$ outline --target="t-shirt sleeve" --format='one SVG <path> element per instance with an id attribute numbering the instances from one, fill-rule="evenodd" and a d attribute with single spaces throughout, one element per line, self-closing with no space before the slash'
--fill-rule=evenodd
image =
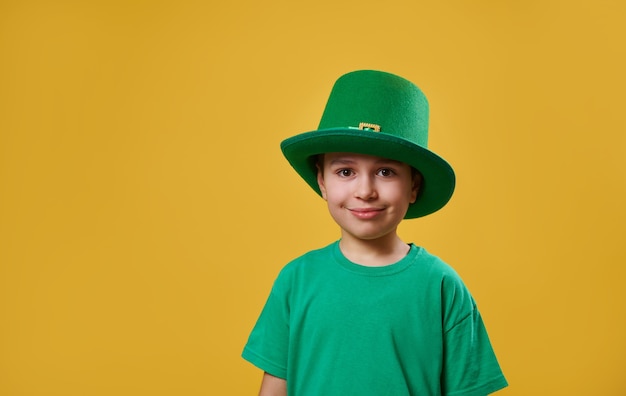
<path id="1" fill-rule="evenodd" d="M 271 292 L 243 351 L 242 357 L 254 365 L 268 373 L 279 378 L 286 379 L 287 373 L 288 346 L 289 344 L 289 310 L 287 300 L 283 291 L 279 286 L 277 280 Z"/>
<path id="2" fill-rule="evenodd" d="M 444 360 L 442 378 L 442 386 L 443 394 L 449 396 L 485 396 L 507 386 L 507 382 L 502 372 L 494 352 L 481 316 L 472 297 L 462 284 L 457 284 L 454 308 L 452 308 L 454 320 L 446 328 L 444 334 Z"/>

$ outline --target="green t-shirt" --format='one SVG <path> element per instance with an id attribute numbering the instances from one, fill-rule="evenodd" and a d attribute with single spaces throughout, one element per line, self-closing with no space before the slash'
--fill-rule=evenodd
<path id="1" fill-rule="evenodd" d="M 484 396 L 507 385 L 491 346 L 483 322 L 472 297 L 455 271 L 438 258 L 413 245 L 405 258 L 394 264 L 381 267 L 366 267 L 351 262 L 340 252 L 339 243 L 335 242 L 325 248 L 309 252 L 285 266 L 276 280 L 269 297 L 243 351 L 242 357 L 270 374 L 287 380 L 288 396 L 336 396 L 469 395 Z"/>

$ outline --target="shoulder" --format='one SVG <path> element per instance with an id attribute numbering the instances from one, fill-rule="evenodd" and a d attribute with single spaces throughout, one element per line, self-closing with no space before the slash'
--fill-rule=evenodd
<path id="1" fill-rule="evenodd" d="M 449 264 L 436 255 L 429 253 L 424 247 L 417 247 L 417 253 L 415 261 L 415 265 L 419 270 L 427 273 L 432 280 L 439 279 L 442 283 L 454 285 L 455 284 L 463 284 L 461 278 L 455 269 Z"/>
<path id="2" fill-rule="evenodd" d="M 327 246 L 309 251 L 296 258 L 293 259 L 285 265 L 281 271 L 281 274 L 288 273 L 295 271 L 301 270 L 309 266 L 322 262 L 326 262 L 333 257 L 335 246 L 337 242 L 333 242 Z"/>
<path id="3" fill-rule="evenodd" d="M 307 252 L 287 263 L 280 271 L 276 280 L 276 284 L 283 285 L 292 284 L 304 278 L 309 278 L 317 274 L 326 272 L 333 260 L 336 241 L 327 246 Z"/>
<path id="4" fill-rule="evenodd" d="M 431 286 L 438 295 L 441 300 L 442 310 L 452 322 L 456 322 L 470 314 L 476 309 L 475 302 L 468 288 L 456 270 L 450 265 L 437 256 L 429 253 L 421 247 L 420 254 L 417 259 L 417 265 L 424 272 L 423 276 L 430 280 Z"/>

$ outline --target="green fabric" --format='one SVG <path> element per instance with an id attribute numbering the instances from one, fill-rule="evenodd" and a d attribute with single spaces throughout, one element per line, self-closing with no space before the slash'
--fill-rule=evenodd
<path id="1" fill-rule="evenodd" d="M 335 242 L 327 247 L 310 252 L 288 264 L 280 273 L 242 355 L 248 361 L 272 375 L 286 379 L 289 396 L 352 395 L 366 396 L 437 395 L 486 395 L 507 385 L 492 349 L 480 315 L 469 292 L 453 269 L 423 249 L 412 245 L 409 254 L 396 264 L 382 267 L 365 267 L 350 262 L 340 253 L 339 244 Z"/>
<path id="2" fill-rule="evenodd" d="M 452 196 L 455 185 L 455 175 L 451 166 L 442 158 L 427 148 L 428 140 L 429 105 L 425 96 L 417 86 L 404 78 L 388 73 L 370 70 L 362 70 L 345 74 L 338 79 L 333 87 L 317 130 L 296 135 L 281 142 L 281 150 L 290 164 L 315 192 L 321 194 L 317 184 L 315 159 L 318 154 L 334 152 L 348 152 L 373 155 L 407 163 L 422 173 L 423 179 L 418 198 L 408 209 L 405 218 L 416 218 L 435 212 L 444 206 Z M 365 126 L 360 129 L 361 123 L 380 126 L 380 132 Z"/>

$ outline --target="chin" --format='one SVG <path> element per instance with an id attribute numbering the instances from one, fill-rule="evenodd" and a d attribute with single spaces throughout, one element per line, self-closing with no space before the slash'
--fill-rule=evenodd
<path id="1" fill-rule="evenodd" d="M 348 230 L 344 230 L 344 235 L 348 235 L 352 238 L 357 239 L 363 241 L 373 241 L 381 239 L 393 234 L 394 236 L 395 234 L 394 230 L 390 230 L 386 232 L 381 233 L 381 231 L 368 233 L 369 232 L 351 232 Z"/>

